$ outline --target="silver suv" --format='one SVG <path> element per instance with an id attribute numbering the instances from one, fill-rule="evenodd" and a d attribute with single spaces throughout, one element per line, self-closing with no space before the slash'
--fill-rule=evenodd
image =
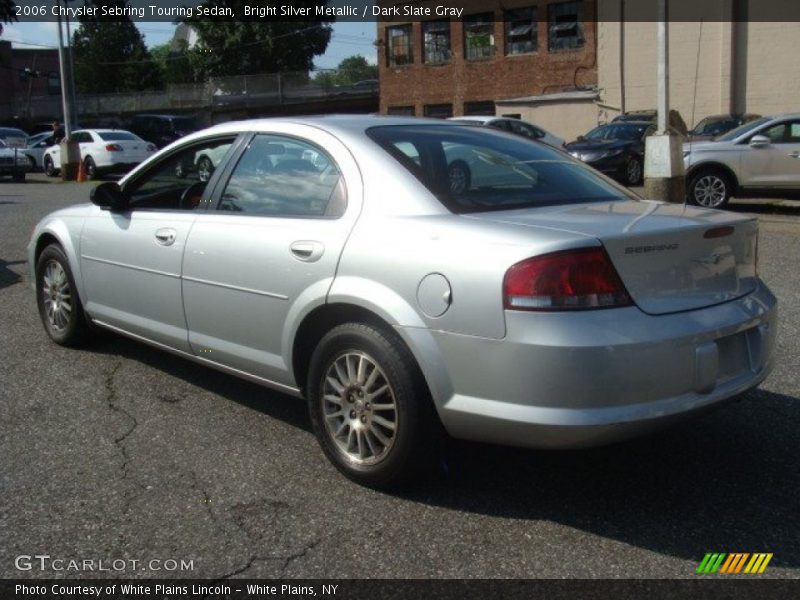
<path id="1" fill-rule="evenodd" d="M 688 201 L 695 204 L 713 208 L 723 207 L 732 195 L 742 197 L 800 190 L 800 112 L 761 118 L 743 125 L 711 141 L 684 144 L 684 162 L 686 173 Z"/>

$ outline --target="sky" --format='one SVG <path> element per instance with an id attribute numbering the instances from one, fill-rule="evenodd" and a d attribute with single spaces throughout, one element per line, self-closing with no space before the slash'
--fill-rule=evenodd
<path id="1" fill-rule="evenodd" d="M 325 54 L 315 58 L 314 63 L 317 68 L 327 69 L 336 67 L 342 59 L 358 54 L 362 55 L 372 64 L 376 63 L 377 52 L 374 42 L 376 35 L 376 22 L 336 22 L 333 27 L 333 34 Z M 1 40 L 12 41 L 16 47 L 24 48 L 47 47 L 57 48 L 58 35 L 57 24 L 53 22 L 8 23 L 0 36 Z M 144 37 L 148 48 L 170 41 L 176 25 L 164 22 L 146 22 L 137 24 Z"/>

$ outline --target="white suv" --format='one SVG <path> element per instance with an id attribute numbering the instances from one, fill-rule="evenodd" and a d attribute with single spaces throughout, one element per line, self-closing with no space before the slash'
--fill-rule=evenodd
<path id="1" fill-rule="evenodd" d="M 739 197 L 800 191 L 800 112 L 761 118 L 745 124 L 711 141 L 685 143 L 683 152 L 689 202 L 706 207 L 717 208 L 723 207 L 732 195 Z"/>

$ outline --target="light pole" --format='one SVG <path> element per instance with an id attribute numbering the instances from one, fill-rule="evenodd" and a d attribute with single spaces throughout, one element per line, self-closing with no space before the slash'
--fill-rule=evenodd
<path id="1" fill-rule="evenodd" d="M 68 80 L 64 52 L 64 45 L 61 16 L 61 0 L 57 2 L 58 45 L 59 67 L 60 71 L 64 130 L 65 136 L 60 145 L 60 168 L 62 180 L 67 181 L 76 179 L 78 165 L 80 161 L 79 150 L 79 145 L 71 141 L 71 111 L 69 90 L 72 82 Z M 66 6 L 66 0 L 63 1 Z"/>
<path id="2" fill-rule="evenodd" d="M 685 178 L 682 151 L 683 136 L 669 128 L 669 31 L 668 0 L 658 0 L 657 45 L 657 132 L 646 138 L 645 167 L 645 197 L 676 203 L 683 203 L 685 199 Z"/>

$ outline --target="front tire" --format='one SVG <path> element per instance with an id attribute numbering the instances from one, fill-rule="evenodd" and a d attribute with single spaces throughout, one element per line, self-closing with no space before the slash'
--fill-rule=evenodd
<path id="1" fill-rule="evenodd" d="M 727 204 L 732 194 L 732 184 L 729 178 L 723 172 L 716 170 L 701 170 L 692 176 L 689 182 L 687 190 L 689 203 L 708 208 L 722 208 Z"/>
<path id="2" fill-rule="evenodd" d="M 471 183 L 471 174 L 470 169 L 467 163 L 461 159 L 457 159 L 448 165 L 448 169 L 449 187 L 451 194 L 458 195 L 463 194 L 470 189 Z"/>
<path id="3" fill-rule="evenodd" d="M 631 156 L 628 160 L 625 167 L 625 183 L 629 186 L 635 186 L 641 184 L 643 172 L 641 160 L 635 156 Z"/>
<path id="4" fill-rule="evenodd" d="M 39 313 L 45 329 L 52 340 L 58 344 L 66 346 L 76 346 L 85 342 L 89 335 L 89 327 L 67 258 L 60 246 L 52 243 L 42 251 L 36 266 L 36 290 Z"/>
<path id="5" fill-rule="evenodd" d="M 52 158 L 48 155 L 45 155 L 43 162 L 43 167 L 45 174 L 49 177 L 57 177 L 57 171 L 54 166 Z"/>
<path id="6" fill-rule="evenodd" d="M 433 465 L 438 452 L 438 421 L 426 386 L 414 359 L 400 338 L 393 332 L 362 323 L 346 323 L 333 329 L 322 338 L 312 356 L 307 386 L 310 417 L 318 440 L 326 456 L 345 476 L 362 485 L 378 488 L 388 487 L 404 482 Z"/>

